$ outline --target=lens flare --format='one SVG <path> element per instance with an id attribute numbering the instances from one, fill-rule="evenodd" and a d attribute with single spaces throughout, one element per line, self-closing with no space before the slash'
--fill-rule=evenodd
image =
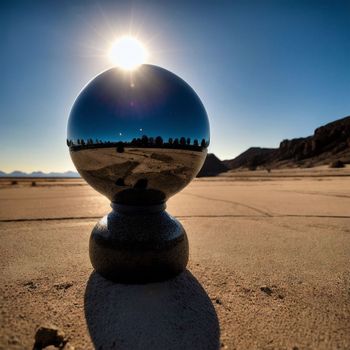
<path id="1" fill-rule="evenodd" d="M 148 55 L 147 51 L 140 41 L 133 37 L 128 36 L 124 36 L 114 42 L 109 52 L 109 57 L 113 64 L 117 66 L 126 70 L 132 70 L 136 68 L 142 64 L 146 62 Z"/>

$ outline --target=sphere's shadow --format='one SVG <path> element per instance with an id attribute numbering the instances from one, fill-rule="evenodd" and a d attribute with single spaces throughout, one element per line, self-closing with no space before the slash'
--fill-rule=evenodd
<path id="1" fill-rule="evenodd" d="M 182 349 L 218 349 L 220 332 L 218 318 L 210 299 L 201 285 L 190 272 L 187 270 L 180 275 L 173 279 L 164 282 L 140 285 L 128 285 L 116 284 L 105 279 L 93 271 L 90 277 L 85 292 L 85 316 L 93 344 L 98 349 Z"/>

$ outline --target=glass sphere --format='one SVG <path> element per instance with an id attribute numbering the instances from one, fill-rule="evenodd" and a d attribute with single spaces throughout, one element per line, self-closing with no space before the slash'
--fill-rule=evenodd
<path id="1" fill-rule="evenodd" d="M 127 71 L 117 68 L 110 69 L 102 73 L 89 82 L 76 99 L 69 116 L 67 142 L 72 160 L 79 173 L 92 187 L 109 198 L 112 202 L 129 205 L 146 205 L 163 203 L 171 196 L 182 189 L 194 178 L 201 168 L 206 157 L 209 140 L 209 124 L 206 111 L 198 96 L 186 82 L 174 74 L 162 68 L 151 65 L 143 65 L 134 71 Z"/>

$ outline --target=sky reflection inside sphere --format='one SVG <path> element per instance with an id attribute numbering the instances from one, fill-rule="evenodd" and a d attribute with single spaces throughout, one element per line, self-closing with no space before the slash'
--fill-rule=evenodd
<path id="1" fill-rule="evenodd" d="M 134 71 L 124 71 L 119 68 L 113 68 L 102 73 L 92 80 L 82 91 L 74 103 L 70 116 L 68 126 L 68 141 L 77 146 L 79 140 L 98 142 L 130 142 L 145 135 L 149 138 L 162 137 L 163 142 L 184 138 L 191 144 L 204 142 L 207 146 L 209 142 L 209 124 L 207 115 L 203 105 L 196 93 L 186 82 L 172 73 L 162 68 L 150 65 L 143 65 Z"/>

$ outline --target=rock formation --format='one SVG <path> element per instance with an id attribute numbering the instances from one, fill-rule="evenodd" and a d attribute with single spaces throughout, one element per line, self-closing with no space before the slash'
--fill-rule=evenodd
<path id="1" fill-rule="evenodd" d="M 308 167 L 318 165 L 327 164 L 339 160 L 345 163 L 350 163 L 350 116 L 349 116 L 317 128 L 312 136 L 282 141 L 277 149 L 260 148 L 258 147 L 250 148 L 234 159 L 222 161 L 229 169 L 246 168 L 253 170 L 258 167 L 270 168 L 299 166 Z"/>
<path id="2" fill-rule="evenodd" d="M 205 161 L 200 171 L 197 176 L 198 177 L 215 176 L 219 174 L 219 173 L 226 172 L 228 169 L 226 165 L 219 159 L 213 154 L 209 153 L 207 156 Z"/>

